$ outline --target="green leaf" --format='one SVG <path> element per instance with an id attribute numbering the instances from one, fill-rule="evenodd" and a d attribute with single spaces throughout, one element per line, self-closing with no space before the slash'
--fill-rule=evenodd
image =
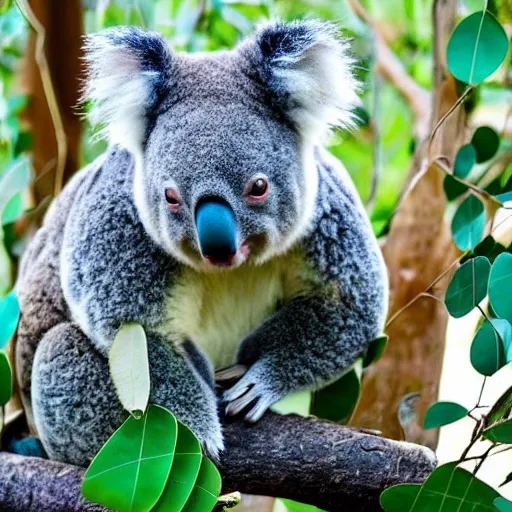
<path id="1" fill-rule="evenodd" d="M 378 360 L 381 356 L 384 351 L 387 344 L 388 338 L 386 334 L 375 339 L 369 344 L 367 353 L 363 361 L 363 368 L 369 366 Z"/>
<path id="2" fill-rule="evenodd" d="M 438 402 L 429 407 L 424 422 L 424 428 L 429 429 L 447 425 L 457 421 L 463 418 L 467 415 L 468 411 L 465 407 L 453 402 Z"/>
<path id="3" fill-rule="evenodd" d="M 177 422 L 173 415 L 164 408 L 151 404 L 141 420 L 129 417 L 104 445 L 93 460 L 86 473 L 82 488 L 83 495 L 89 500 L 103 505 L 119 512 L 143 512 L 151 510 L 161 496 L 171 469 L 176 442 L 177 430 Z"/>
<path id="4" fill-rule="evenodd" d="M 500 511 L 501 512 L 512 512 L 512 502 L 502 497 L 498 497 L 494 502 L 494 504 Z"/>
<path id="5" fill-rule="evenodd" d="M 215 465 L 208 459 L 203 457 L 200 470 L 193 490 L 182 512 L 210 512 L 215 506 L 221 490 L 221 477 Z"/>
<path id="6" fill-rule="evenodd" d="M 292 500 L 284 499 L 278 499 L 286 508 L 290 512 L 324 512 L 323 510 L 316 507 L 315 506 L 297 502 Z"/>
<path id="7" fill-rule="evenodd" d="M 199 473 L 202 461 L 202 453 L 200 443 L 194 434 L 185 426 L 178 421 L 178 429 L 177 442 L 171 472 L 164 491 L 157 504 L 152 510 L 154 512 L 180 512 L 190 496 Z"/>
<path id="8" fill-rule="evenodd" d="M 114 339 L 109 354 L 109 361 L 110 373 L 116 389 L 117 394 L 124 408 L 139 418 L 145 410 L 149 399 L 150 387 L 150 376 L 146 336 L 143 327 L 136 323 L 129 323 L 121 326 Z"/>
<path id="9" fill-rule="evenodd" d="M 4 406 L 10 399 L 12 392 L 12 375 L 10 367 L 6 353 L 4 351 L 0 351 L 0 406 Z"/>
<path id="10" fill-rule="evenodd" d="M 476 163 L 477 153 L 475 149 L 472 144 L 468 144 L 461 147 L 457 153 L 454 165 L 454 175 L 462 179 L 466 178 L 466 177 L 470 172 L 475 163 Z"/>
<path id="11" fill-rule="evenodd" d="M 491 425 L 509 416 L 512 409 L 512 386 L 506 390 L 495 403 L 491 408 L 487 416 L 487 421 L 489 425 Z"/>
<path id="12" fill-rule="evenodd" d="M 411 484 L 402 484 L 386 489 L 381 495 L 381 504 L 386 512 L 459 512 L 463 511 L 480 512 L 495 512 L 493 501 L 500 496 L 495 490 L 464 469 L 456 467 L 458 463 L 454 462 L 440 466 L 434 470 L 423 485 Z"/>
<path id="13" fill-rule="evenodd" d="M 11 165 L 0 178 L 0 217 L 2 217 L 4 209 L 12 198 L 14 196 L 28 187 L 30 180 L 30 172 L 31 174 L 30 164 L 27 157 L 20 158 Z"/>
<path id="14" fill-rule="evenodd" d="M 453 218 L 451 227 L 454 241 L 458 248 L 463 251 L 470 249 L 474 249 L 481 239 L 484 231 L 486 217 L 484 205 L 479 199 L 470 194 L 459 206 Z"/>
<path id="15" fill-rule="evenodd" d="M 512 321 L 512 293 L 509 292 L 512 290 L 512 254 L 506 253 L 502 253 L 497 257 L 492 266 L 489 278 L 489 297 L 491 305 L 497 316 Z"/>
<path id="16" fill-rule="evenodd" d="M 466 192 L 468 188 L 465 184 L 456 179 L 450 174 L 446 174 L 444 178 L 443 185 L 444 191 L 448 201 L 452 201 Z"/>
<path id="17" fill-rule="evenodd" d="M 488 282 L 491 266 L 489 261 L 486 257 L 478 256 L 467 261 L 460 267 L 455 272 L 448 287 L 445 297 L 445 304 L 450 315 L 455 318 L 459 318 L 464 316 L 471 311 L 484 299 L 487 294 Z"/>
<path id="18" fill-rule="evenodd" d="M 357 404 L 360 395 L 361 387 L 360 371 L 353 369 L 336 381 L 315 393 L 311 409 L 311 414 L 317 417 L 344 424 L 348 422 Z"/>
<path id="19" fill-rule="evenodd" d="M 476 370 L 483 375 L 488 376 L 492 375 L 505 365 L 505 359 L 504 346 L 500 336 L 500 331 L 506 327 L 500 323 L 507 321 L 496 319 L 491 319 L 491 321 L 486 320 L 479 329 L 474 338 L 471 346 L 470 355 L 471 363 Z"/>
<path id="20" fill-rule="evenodd" d="M 500 144 L 500 138 L 497 132 L 492 127 L 482 126 L 475 131 L 472 138 L 471 143 L 475 150 L 476 163 L 481 163 L 489 160 L 495 156 L 498 151 Z"/>
<path id="21" fill-rule="evenodd" d="M 494 16 L 487 11 L 479 11 L 463 19 L 455 29 L 449 41 L 447 51 L 447 61 L 449 70 L 458 80 L 470 84 L 476 84 L 483 81 L 496 71 L 503 61 L 508 51 L 508 38 L 504 29 Z"/>
<path id="22" fill-rule="evenodd" d="M 4 347 L 9 340 L 13 335 L 16 329 L 19 320 L 20 312 L 18 301 L 13 291 L 12 291 L 0 301 L 0 349 Z"/>
<path id="23" fill-rule="evenodd" d="M 483 431 L 483 437 L 488 440 L 495 443 L 501 443 L 512 444 L 512 419 L 500 422 L 489 427 Z"/>

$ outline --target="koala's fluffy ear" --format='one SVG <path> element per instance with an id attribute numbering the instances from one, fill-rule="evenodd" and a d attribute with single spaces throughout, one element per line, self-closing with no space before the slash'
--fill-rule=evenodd
<path id="1" fill-rule="evenodd" d="M 353 108 L 359 104 L 358 91 L 359 85 L 353 75 L 353 60 L 350 56 L 348 42 L 339 37 L 339 29 L 335 24 L 317 20 L 307 20 L 288 23 L 279 22 L 263 25 L 255 35 L 255 39 L 241 49 L 249 52 L 249 58 L 276 100 L 278 105 L 298 128 L 300 132 L 310 137 L 323 136 L 331 126 L 350 127 L 354 124 Z"/>
<path id="2" fill-rule="evenodd" d="M 88 65 L 88 74 L 83 93 L 83 99 L 92 102 L 89 117 L 92 123 L 105 126 L 100 135 L 109 137 L 111 142 L 118 143 L 134 153 L 140 152 L 146 133 L 147 121 L 164 96 L 170 92 L 171 80 L 172 56 L 167 44 L 161 35 L 132 27 L 121 27 L 103 31 L 87 37 L 85 45 L 85 59 Z"/>

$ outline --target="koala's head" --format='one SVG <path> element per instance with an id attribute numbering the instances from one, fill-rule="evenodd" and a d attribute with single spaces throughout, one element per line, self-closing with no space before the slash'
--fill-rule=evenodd
<path id="1" fill-rule="evenodd" d="M 352 124 L 357 85 L 352 75 L 352 62 L 347 52 L 347 43 L 338 38 L 336 26 L 318 21 L 267 24 L 231 51 L 195 54 L 173 53 L 159 34 L 134 28 L 118 28 L 91 36 L 85 47 L 90 72 L 84 96 L 93 101 L 92 122 L 103 124 L 111 142 L 120 144 L 132 153 L 135 163 L 134 200 L 145 228 L 156 243 L 179 260 L 198 269 L 235 267 L 247 261 L 259 264 L 287 250 L 307 232 L 314 214 L 318 177 L 313 152 L 331 126 Z"/>

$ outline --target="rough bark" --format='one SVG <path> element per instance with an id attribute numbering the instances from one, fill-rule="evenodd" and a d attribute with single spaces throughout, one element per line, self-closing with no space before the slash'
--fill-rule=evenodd
<path id="1" fill-rule="evenodd" d="M 380 511 L 379 496 L 384 488 L 401 482 L 416 483 L 423 482 L 435 466 L 435 456 L 428 448 L 408 443 L 394 441 L 317 419 L 300 417 L 295 415 L 284 416 L 268 413 L 257 425 L 249 426 L 241 422 L 231 423 L 225 426 L 226 451 L 220 467 L 223 478 L 223 492 L 241 491 L 247 493 L 274 495 L 308 503 L 332 512 L 367 512 Z M 58 462 L 1 452 L 0 457 L 0 510 L 15 512 L 89 511 L 99 512 L 107 509 L 86 502 L 81 498 L 80 489 L 84 469 Z"/>

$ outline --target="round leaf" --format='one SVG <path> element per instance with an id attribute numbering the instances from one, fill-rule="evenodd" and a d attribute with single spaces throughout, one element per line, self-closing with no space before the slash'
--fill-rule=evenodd
<path id="1" fill-rule="evenodd" d="M 18 301 L 13 291 L 11 292 L 0 301 L 0 349 L 4 347 L 9 340 L 13 335 L 16 329 L 19 320 L 20 312 Z"/>
<path id="2" fill-rule="evenodd" d="M 363 361 L 363 368 L 369 366 L 378 360 L 381 356 L 386 346 L 388 338 L 385 334 L 375 339 L 369 344 L 367 353 Z"/>
<path id="3" fill-rule="evenodd" d="M 182 510 L 184 512 L 210 512 L 215 506 L 221 490 L 221 477 L 215 465 L 208 459 L 203 457 L 200 470 L 193 490 L 186 504 Z"/>
<path id="4" fill-rule="evenodd" d="M 484 299 L 487 293 L 487 287 L 491 266 L 489 260 L 482 256 L 478 256 L 467 261 L 455 272 L 448 287 L 445 297 L 445 304 L 451 316 L 457 318 L 463 317 Z"/>
<path id="5" fill-rule="evenodd" d="M 452 201 L 466 192 L 468 189 L 467 185 L 459 181 L 449 174 L 446 174 L 444 178 L 443 185 L 444 190 L 448 201 Z"/>
<path id="6" fill-rule="evenodd" d="M 390 488 L 384 491 L 381 496 L 381 504 L 386 512 L 455 512 L 459 511 L 484 512 L 495 512 L 493 501 L 500 496 L 493 488 L 483 482 L 466 470 L 457 467 L 457 463 L 450 463 L 438 467 L 431 474 L 423 485 L 407 484 L 401 484 Z"/>
<path id="7" fill-rule="evenodd" d="M 468 414 L 468 410 L 459 404 L 452 402 L 439 402 L 432 405 L 427 411 L 424 423 L 424 428 L 429 429 L 447 425 L 463 418 Z"/>
<path id="8" fill-rule="evenodd" d="M 493 425 L 485 430 L 484 429 L 483 436 L 484 438 L 496 443 L 498 442 L 501 443 L 512 444 L 512 420 L 507 420 L 500 423 Z"/>
<path id="9" fill-rule="evenodd" d="M 10 367 L 6 353 L 4 351 L 0 351 L 0 406 L 4 406 L 10 399 L 12 392 L 12 376 Z"/>
<path id="10" fill-rule="evenodd" d="M 503 61 L 508 51 L 508 38 L 504 29 L 494 16 L 487 11 L 479 11 L 463 19 L 455 29 L 448 44 L 447 53 L 447 61 L 449 70 L 458 80 L 470 84 L 480 83 L 496 71 Z"/>
<path id="11" fill-rule="evenodd" d="M 498 324 L 504 320 L 492 319 L 490 323 L 487 319 L 482 325 L 475 336 L 472 343 L 470 353 L 471 362 L 476 371 L 486 376 L 491 376 L 505 365 L 505 358 L 504 347 L 501 339 L 499 333 L 503 327 Z"/>
<path id="12" fill-rule="evenodd" d="M 492 307 L 497 316 L 512 321 L 512 254 L 506 253 L 501 253 L 495 260 L 491 269 L 489 280 L 489 298 Z"/>
<path id="13" fill-rule="evenodd" d="M 476 161 L 477 157 L 477 153 L 475 149 L 472 144 L 468 144 L 461 147 L 458 152 L 454 163 L 454 167 L 453 171 L 455 176 L 464 179 L 470 172 Z"/>
<path id="14" fill-rule="evenodd" d="M 500 138 L 497 132 L 490 127 L 484 126 L 478 128 L 474 133 L 471 142 L 471 146 L 473 146 L 475 150 L 476 163 L 481 163 L 490 160 L 498 151 L 500 143 Z"/>
<path id="15" fill-rule="evenodd" d="M 184 425 L 178 422 L 178 429 L 177 442 L 171 472 L 163 493 L 157 504 L 152 510 L 154 512 L 180 512 L 190 496 L 199 473 L 202 461 L 202 452 L 200 444 L 195 435 Z"/>
<path id="16" fill-rule="evenodd" d="M 140 324 L 130 323 L 121 326 L 113 341 L 109 356 L 110 373 L 115 386 L 118 397 L 125 409 L 140 417 L 145 410 L 149 399 L 150 387 L 150 376 L 146 336 L 143 328 Z"/>
<path id="17" fill-rule="evenodd" d="M 146 413 L 139 421 L 130 416 L 104 445 L 93 460 L 86 473 L 82 488 L 83 495 L 89 500 L 103 505 L 119 512 L 143 512 L 151 510 L 161 496 L 171 469 L 176 442 L 177 422 L 173 415 L 164 408 L 151 404 Z"/>
<path id="18" fill-rule="evenodd" d="M 512 502 L 502 497 L 498 497 L 494 502 L 495 507 L 501 512 L 512 512 Z"/>
<path id="19" fill-rule="evenodd" d="M 486 217 L 484 205 L 479 199 L 470 194 L 460 205 L 453 218 L 451 227 L 454 241 L 458 248 L 463 251 L 470 249 L 474 249 L 481 239 L 484 231 Z"/>
<path id="20" fill-rule="evenodd" d="M 360 395 L 361 387 L 361 382 L 359 373 L 354 368 L 336 381 L 315 393 L 311 409 L 311 414 L 321 418 L 340 423 L 346 423 L 350 418 L 357 404 Z"/>

